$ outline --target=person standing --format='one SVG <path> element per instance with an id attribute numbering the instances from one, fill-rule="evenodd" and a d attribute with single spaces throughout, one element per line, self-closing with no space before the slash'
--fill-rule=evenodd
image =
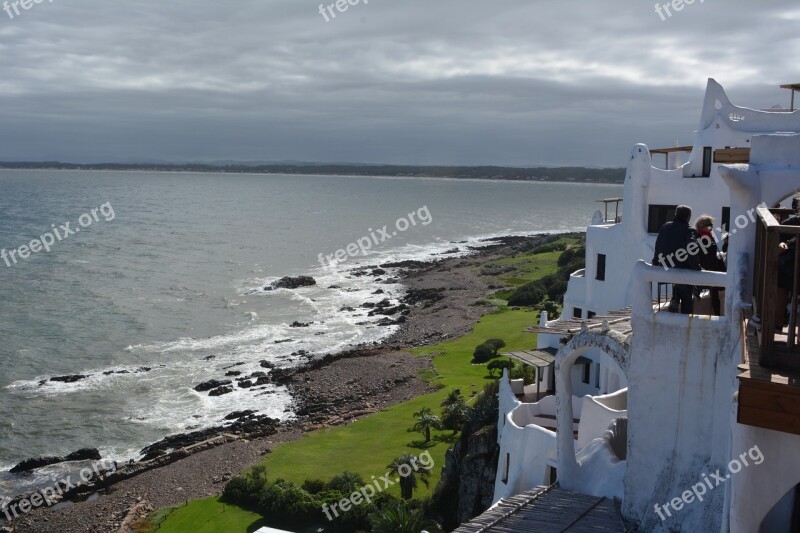
<path id="1" fill-rule="evenodd" d="M 688 252 L 689 244 L 696 247 L 697 233 L 690 225 L 690 221 L 692 212 L 690 207 L 682 204 L 676 208 L 674 219 L 670 222 L 665 223 L 660 229 L 656 240 L 654 256 L 652 264 L 662 266 L 666 269 L 673 268 L 695 270 L 702 270 L 697 255 Z M 673 288 L 673 298 L 669 305 L 669 311 L 690 315 L 693 311 L 693 285 L 675 284 Z"/>
<path id="2" fill-rule="evenodd" d="M 726 266 L 720 256 L 718 247 L 714 239 L 713 232 L 714 218 L 707 214 L 703 214 L 696 219 L 694 227 L 697 233 L 697 240 L 700 250 L 698 258 L 702 270 L 707 271 L 716 271 L 723 272 L 726 270 Z M 716 287 L 697 287 L 694 292 L 698 293 L 705 289 L 709 289 L 713 316 L 720 316 L 721 312 L 720 288 Z"/>

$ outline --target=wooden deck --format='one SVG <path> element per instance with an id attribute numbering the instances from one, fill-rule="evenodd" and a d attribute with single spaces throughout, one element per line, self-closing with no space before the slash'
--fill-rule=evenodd
<path id="1" fill-rule="evenodd" d="M 541 486 L 513 497 L 502 500 L 493 508 L 455 530 L 454 533 L 483 533 L 487 532 L 502 533 L 544 533 L 567 532 L 575 533 L 606 532 L 625 532 L 625 527 L 617 503 L 606 498 L 590 496 L 560 489 L 556 484 L 550 487 Z"/>
<path id="2" fill-rule="evenodd" d="M 738 376 L 739 382 L 737 423 L 800 435 L 800 371 L 790 368 L 768 368 L 759 365 L 759 345 L 757 329 L 747 328 L 744 332 L 745 339 L 744 362 L 739 367 L 742 373 Z M 775 343 L 772 347 L 773 351 L 777 351 L 781 359 L 790 358 L 800 361 L 800 354 L 788 350 L 785 346 L 786 333 L 775 335 Z"/>

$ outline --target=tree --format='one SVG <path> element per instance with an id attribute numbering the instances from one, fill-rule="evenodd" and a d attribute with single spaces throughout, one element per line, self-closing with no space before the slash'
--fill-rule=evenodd
<path id="1" fill-rule="evenodd" d="M 431 429 L 441 429 L 441 422 L 440 418 L 433 414 L 432 409 L 425 407 L 416 412 L 412 415 L 417 418 L 416 422 L 412 429 L 414 431 L 422 433 L 425 438 L 425 444 L 431 441 Z"/>
<path id="2" fill-rule="evenodd" d="M 509 368 L 507 369 L 512 369 L 514 366 L 511 361 L 503 360 L 495 360 L 488 363 L 487 368 L 493 377 L 496 370 L 500 370 L 501 373 L 503 369 Z"/>
<path id="3" fill-rule="evenodd" d="M 466 414 L 469 408 L 466 402 L 461 397 L 459 399 L 445 406 L 442 410 L 442 427 L 453 431 L 454 433 L 460 430 L 464 422 Z"/>
<path id="4" fill-rule="evenodd" d="M 396 502 L 385 507 L 379 512 L 370 518 L 373 533 L 420 533 L 425 526 L 425 522 L 422 509 L 410 510 L 405 502 Z"/>
<path id="5" fill-rule="evenodd" d="M 454 388 L 442 402 L 441 405 L 443 407 L 450 405 L 459 401 L 463 401 L 463 396 L 462 396 L 460 388 Z"/>
<path id="6" fill-rule="evenodd" d="M 416 457 L 408 453 L 405 453 L 399 457 L 394 459 L 387 467 L 391 475 L 396 475 L 400 481 L 401 497 L 405 500 L 409 500 L 412 498 L 414 489 L 418 487 L 418 480 L 421 480 L 427 487 L 429 483 L 429 478 L 431 471 L 430 467 L 425 467 L 421 465 Z"/>
<path id="7" fill-rule="evenodd" d="M 472 363 L 475 364 L 485 363 L 486 362 L 495 356 L 495 351 L 489 344 L 483 343 L 476 347 L 473 353 Z"/>
<path id="8" fill-rule="evenodd" d="M 484 342 L 494 350 L 494 356 L 496 357 L 498 351 L 506 346 L 506 343 L 501 339 L 492 338 Z"/>

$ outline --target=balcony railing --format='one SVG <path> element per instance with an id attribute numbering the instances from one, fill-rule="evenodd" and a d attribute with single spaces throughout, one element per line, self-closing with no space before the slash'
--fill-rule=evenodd
<path id="1" fill-rule="evenodd" d="M 782 368 L 800 370 L 800 349 L 797 332 L 798 322 L 798 290 L 800 290 L 800 246 L 794 245 L 794 251 L 782 250 L 780 246 L 782 241 L 800 236 L 800 226 L 781 226 L 775 216 L 783 214 L 781 210 L 758 207 L 757 212 L 757 220 L 754 283 L 754 311 L 761 317 L 761 327 L 757 334 L 758 346 L 756 362 L 762 367 Z M 789 305 L 788 327 L 784 328 L 786 303 Z M 779 288 L 779 277 L 783 283 L 787 287 Z M 793 257 L 785 255 L 792 253 Z"/>

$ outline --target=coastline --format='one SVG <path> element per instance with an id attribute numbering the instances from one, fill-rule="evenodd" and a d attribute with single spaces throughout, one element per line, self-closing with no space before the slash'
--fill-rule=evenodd
<path id="1" fill-rule="evenodd" d="M 229 478 L 255 464 L 276 444 L 299 438 L 308 431 L 344 424 L 433 390 L 431 385 L 420 379 L 419 372 L 430 368 L 430 360 L 416 357 L 405 350 L 458 337 L 470 331 L 475 322 L 493 307 L 482 300 L 490 290 L 501 288 L 493 285 L 490 277 L 480 275 L 477 268 L 483 263 L 506 255 L 534 243 L 544 242 L 557 232 L 530 236 L 501 237 L 463 257 L 422 262 L 409 261 L 401 267 L 400 277 L 408 292 L 404 300 L 411 310 L 397 331 L 378 345 L 361 347 L 331 355 L 294 370 L 281 378 L 295 396 L 297 420 L 283 423 L 268 420 L 262 425 L 256 424 L 233 438 L 206 443 L 214 435 L 206 435 L 196 454 L 180 449 L 164 460 L 104 488 L 97 499 L 72 504 L 66 507 L 36 510 L 13 521 L 11 531 L 116 531 L 130 513 L 178 505 L 189 500 L 218 495 Z"/>

